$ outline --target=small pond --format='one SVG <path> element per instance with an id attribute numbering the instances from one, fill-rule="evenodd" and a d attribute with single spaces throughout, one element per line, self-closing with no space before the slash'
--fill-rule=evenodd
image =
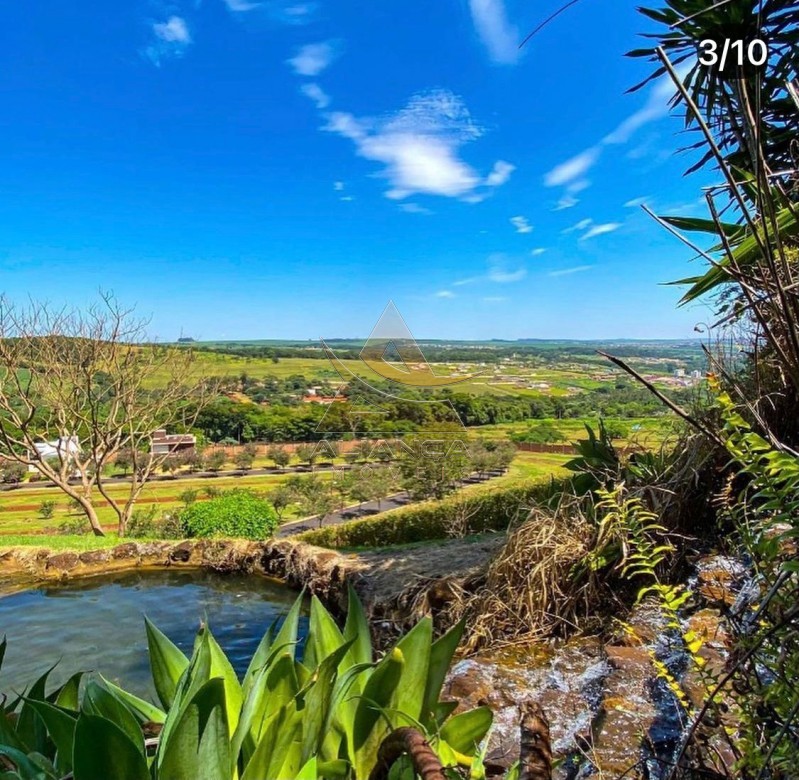
<path id="1" fill-rule="evenodd" d="M 200 622 L 205 619 L 238 673 L 242 675 L 265 631 L 274 619 L 286 613 L 298 594 L 273 581 L 254 575 L 220 575 L 205 571 L 166 571 L 120 573 L 55 586 L 49 585 L 0 597 L 0 639 L 5 634 L 9 644 L 0 673 L 0 693 L 8 693 L 30 684 L 53 664 L 59 663 L 50 678 L 54 684 L 63 682 L 76 671 L 97 671 L 138 695 L 152 696 L 143 614 L 189 655 Z M 303 618 L 300 631 L 307 632 L 307 619 Z"/>

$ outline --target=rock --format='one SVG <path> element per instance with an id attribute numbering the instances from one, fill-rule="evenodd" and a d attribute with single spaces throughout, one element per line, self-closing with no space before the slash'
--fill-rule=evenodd
<path id="1" fill-rule="evenodd" d="M 49 556 L 46 563 L 46 569 L 54 569 L 60 571 L 68 571 L 76 567 L 79 562 L 79 555 L 73 552 L 65 552 Z"/>
<path id="2" fill-rule="evenodd" d="M 736 560 L 723 556 L 708 556 L 697 562 L 697 591 L 704 600 L 712 605 L 732 606 L 736 600 L 738 591 L 745 573 L 744 567 Z"/>
<path id="3" fill-rule="evenodd" d="M 124 559 L 139 558 L 139 548 L 138 544 L 131 542 L 118 545 L 112 549 L 112 557 L 117 560 Z"/>
<path id="4" fill-rule="evenodd" d="M 92 550 L 90 551 L 86 551 L 80 554 L 79 558 L 82 563 L 88 565 L 99 565 L 105 563 L 111 559 L 111 553 L 107 550 Z"/>
<path id="5" fill-rule="evenodd" d="M 168 556 L 169 560 L 173 562 L 184 563 L 188 562 L 190 559 L 194 550 L 194 544 L 189 541 L 185 541 L 176 545 L 169 551 Z"/>

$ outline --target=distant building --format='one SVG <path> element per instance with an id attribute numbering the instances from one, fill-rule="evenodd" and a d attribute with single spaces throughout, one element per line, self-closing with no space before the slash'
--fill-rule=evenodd
<path id="1" fill-rule="evenodd" d="M 39 458 L 46 461 L 56 460 L 60 459 L 68 463 L 74 461 L 81 451 L 79 440 L 77 436 L 71 437 L 63 437 L 56 440 L 38 443 L 34 444 L 35 451 Z M 27 467 L 29 472 L 37 472 L 37 468 L 31 465 Z M 73 476 L 80 477 L 80 471 L 76 468 Z M 33 453 L 29 453 L 29 457 L 33 457 Z"/>
<path id="2" fill-rule="evenodd" d="M 698 370 L 695 370 L 691 372 L 691 378 L 694 379 L 698 380 L 702 379 L 702 372 Z"/>
<path id="3" fill-rule="evenodd" d="M 151 455 L 166 455 L 189 451 L 193 451 L 196 447 L 196 437 L 191 434 L 167 434 L 164 429 L 160 429 L 153 432 L 151 439 Z"/>
<path id="4" fill-rule="evenodd" d="M 685 376 L 685 370 L 683 369 L 676 369 L 674 372 L 674 377 L 677 378 L 684 378 Z"/>

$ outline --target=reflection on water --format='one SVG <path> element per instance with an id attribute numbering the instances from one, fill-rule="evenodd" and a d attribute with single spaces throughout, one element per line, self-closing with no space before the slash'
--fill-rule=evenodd
<path id="1" fill-rule="evenodd" d="M 8 637 L 8 649 L 0 674 L 0 693 L 18 690 L 58 662 L 50 679 L 60 684 L 76 671 L 97 671 L 137 694 L 151 696 L 144 614 L 189 655 L 200 620 L 206 620 L 240 676 L 270 623 L 289 609 L 297 594 L 278 584 L 257 576 L 217 575 L 209 572 L 172 570 L 125 573 L 59 586 L 47 586 L 0 598 L 0 634 Z M 303 619 L 303 635 L 308 627 Z"/>

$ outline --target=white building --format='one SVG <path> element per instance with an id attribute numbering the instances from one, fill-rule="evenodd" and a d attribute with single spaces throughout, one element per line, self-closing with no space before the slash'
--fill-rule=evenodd
<path id="1" fill-rule="evenodd" d="M 56 440 L 38 443 L 33 444 L 39 459 L 47 461 L 59 459 L 68 463 L 75 460 L 76 456 L 81 453 L 81 449 L 78 437 L 75 436 L 66 438 L 63 437 Z M 37 468 L 31 464 L 28 468 L 28 472 L 37 472 Z M 72 476 L 80 477 L 80 472 L 77 468 Z M 33 458 L 33 453 L 28 454 Z"/>

